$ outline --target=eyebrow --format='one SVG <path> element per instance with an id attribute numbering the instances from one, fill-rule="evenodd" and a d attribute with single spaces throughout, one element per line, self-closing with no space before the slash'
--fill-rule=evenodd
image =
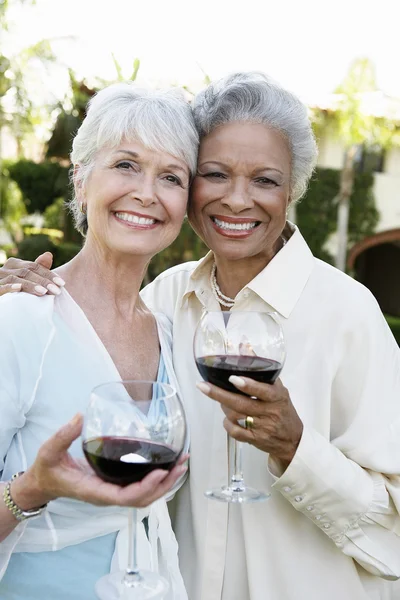
<path id="1" fill-rule="evenodd" d="M 187 172 L 184 167 L 181 166 L 175 163 L 171 163 L 165 166 L 166 169 L 177 170 L 179 170 L 185 174 L 187 174 Z M 116 154 L 126 154 L 131 156 L 134 158 L 140 158 L 139 154 L 135 152 L 130 150 L 121 149 L 116 151 Z"/>
<path id="2" fill-rule="evenodd" d="M 269 171 L 273 171 L 283 176 L 286 175 L 281 170 L 273 167 L 260 167 L 255 170 L 255 172 Z M 207 161 L 205 162 L 200 164 L 199 166 L 203 167 L 207 165 L 216 165 L 225 169 L 229 168 L 226 164 L 216 161 Z"/>

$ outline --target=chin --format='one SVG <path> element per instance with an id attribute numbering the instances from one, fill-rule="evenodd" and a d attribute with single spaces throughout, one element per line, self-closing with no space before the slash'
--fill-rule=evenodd
<path id="1" fill-rule="evenodd" d="M 251 252 L 248 248 L 240 247 L 236 244 L 237 247 L 232 247 L 231 244 L 213 244 L 213 248 L 211 245 L 209 246 L 216 256 L 220 256 L 222 258 L 233 261 L 238 260 L 243 260 L 252 257 L 255 253 Z"/>

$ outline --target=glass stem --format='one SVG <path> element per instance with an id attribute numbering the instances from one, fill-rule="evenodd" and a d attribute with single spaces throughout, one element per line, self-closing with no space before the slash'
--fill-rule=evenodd
<path id="1" fill-rule="evenodd" d="M 245 489 L 243 476 L 242 457 L 242 443 L 237 441 L 229 436 L 228 437 L 228 456 L 229 478 L 229 486 L 232 491 L 241 492 Z"/>
<path id="2" fill-rule="evenodd" d="M 128 565 L 125 572 L 124 579 L 124 584 L 128 586 L 134 586 L 141 578 L 137 562 L 137 512 L 136 508 L 130 508 L 128 512 Z"/>

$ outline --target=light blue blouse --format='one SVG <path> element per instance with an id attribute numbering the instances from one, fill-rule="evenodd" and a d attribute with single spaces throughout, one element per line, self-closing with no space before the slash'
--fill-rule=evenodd
<path id="1" fill-rule="evenodd" d="M 0 582 L 0 598 L 6 600 L 81 600 L 96 600 L 97 597 L 94 590 L 96 581 L 110 571 L 111 560 L 114 550 L 117 533 L 113 533 L 96 538 L 52 552 L 22 552 L 13 554 L 3 578 Z M 163 358 L 161 353 L 157 380 L 168 384 L 168 377 Z"/>

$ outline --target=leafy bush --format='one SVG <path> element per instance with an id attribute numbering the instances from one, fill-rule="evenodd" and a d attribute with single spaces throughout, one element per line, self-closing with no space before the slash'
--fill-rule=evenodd
<path id="1" fill-rule="evenodd" d="M 47 251 L 55 253 L 57 247 L 48 235 L 40 234 L 25 237 L 17 246 L 18 250 L 18 256 L 25 260 L 34 261 L 37 257 L 39 255 Z"/>
<path id="2" fill-rule="evenodd" d="M 400 346 L 400 318 L 394 317 L 387 315 L 386 314 L 386 319 L 391 330 L 399 346 Z"/>
<path id="3" fill-rule="evenodd" d="M 57 267 L 70 261 L 81 249 L 81 245 L 71 242 L 65 242 L 57 245 L 55 249 L 55 253 L 54 258 L 53 267 Z"/>
<path id="4" fill-rule="evenodd" d="M 36 212 L 43 213 L 48 206 L 52 205 L 55 200 L 61 197 L 67 199 L 69 192 L 69 182 L 68 175 L 69 169 L 56 162 L 47 161 L 39 163 L 23 159 L 13 164 L 9 165 L 9 172 L 10 176 L 18 185 L 22 193 L 27 210 L 30 214 Z"/>
<path id="5" fill-rule="evenodd" d="M 297 222 L 300 229 L 315 256 L 332 263 L 332 258 L 323 248 L 330 235 L 336 231 L 338 207 L 336 197 L 339 190 L 340 171 L 332 169 L 317 168 L 311 181 L 306 195 L 297 206 Z M 373 173 L 356 173 L 354 188 L 350 203 L 349 226 L 349 245 L 354 243 L 373 233 L 379 219 L 379 214 L 376 208 L 372 190 L 373 182 Z"/>
<path id="6" fill-rule="evenodd" d="M 146 283 L 153 280 L 158 274 L 171 267 L 186 261 L 197 260 L 204 256 L 208 250 L 204 243 L 198 237 L 190 226 L 188 221 L 185 220 L 178 238 L 174 241 L 172 245 L 161 252 L 152 259 L 148 268 L 146 279 Z"/>
<path id="7" fill-rule="evenodd" d="M 46 228 L 57 229 L 63 231 L 65 223 L 65 217 L 66 213 L 65 202 L 62 197 L 57 199 L 50 205 L 46 208 L 43 215 L 44 219 L 44 225 Z"/>
<path id="8" fill-rule="evenodd" d="M 4 226 L 14 239 L 17 239 L 21 234 L 21 227 L 20 222 L 22 217 L 26 216 L 26 209 L 23 201 L 21 192 L 17 184 L 10 177 L 9 171 L 10 161 L 3 161 L 0 167 L 0 219 L 3 219 Z"/>

